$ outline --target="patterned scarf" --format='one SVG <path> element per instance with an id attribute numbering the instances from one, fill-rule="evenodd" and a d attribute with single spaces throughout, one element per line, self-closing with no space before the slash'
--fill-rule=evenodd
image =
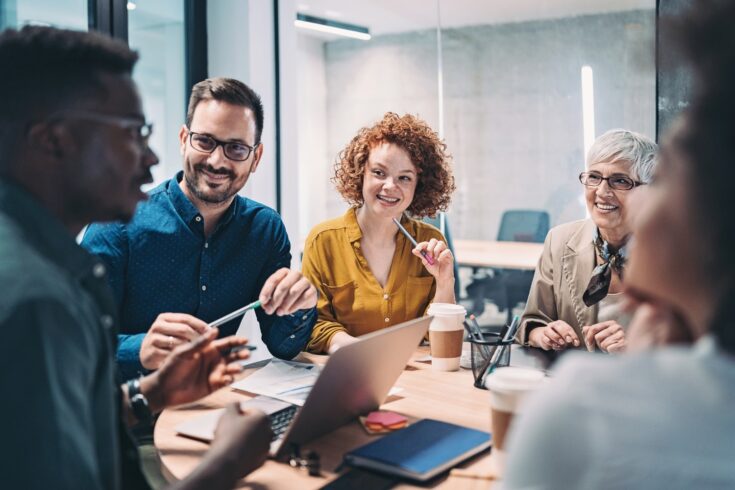
<path id="1" fill-rule="evenodd" d="M 614 251 L 608 243 L 602 239 L 598 229 L 596 228 L 593 242 L 597 255 L 602 258 L 603 263 L 595 267 L 590 281 L 583 295 L 583 301 L 589 307 L 597 303 L 607 296 L 611 279 L 613 269 L 622 278 L 623 269 L 627 258 L 627 243 L 622 246 L 619 250 Z"/>

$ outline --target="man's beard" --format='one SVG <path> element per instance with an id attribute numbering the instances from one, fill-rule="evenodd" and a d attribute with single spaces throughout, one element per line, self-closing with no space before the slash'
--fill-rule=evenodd
<path id="1" fill-rule="evenodd" d="M 184 172 L 184 177 L 186 185 L 191 194 L 201 201 L 212 204 L 219 204 L 228 200 L 237 193 L 237 190 L 232 190 L 232 183 L 236 176 L 231 172 L 225 169 L 216 169 L 204 163 L 193 164 L 189 163 L 189 167 L 192 169 L 191 173 Z M 215 174 L 226 175 L 230 178 L 230 182 L 224 182 L 216 189 L 209 188 L 205 183 L 200 186 L 202 180 L 201 171 L 206 169 L 209 172 Z M 207 189 L 206 191 L 200 190 L 203 188 Z"/>

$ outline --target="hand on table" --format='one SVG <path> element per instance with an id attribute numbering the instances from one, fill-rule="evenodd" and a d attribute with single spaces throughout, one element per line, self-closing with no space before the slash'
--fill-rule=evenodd
<path id="1" fill-rule="evenodd" d="M 432 276 L 436 278 L 438 284 L 447 281 L 454 281 L 454 258 L 452 253 L 444 242 L 432 238 L 427 242 L 420 242 L 411 252 L 421 259 L 424 266 Z M 429 264 L 426 258 L 421 255 L 421 251 L 426 251 L 427 255 L 434 260 L 434 264 Z"/>
<path id="2" fill-rule="evenodd" d="M 280 316 L 291 314 L 297 310 L 316 307 L 317 297 L 316 288 L 298 271 L 285 268 L 281 268 L 272 274 L 266 281 L 261 290 L 259 297 L 263 309 L 268 315 L 276 314 Z"/>
<path id="3" fill-rule="evenodd" d="M 246 338 L 232 336 L 217 340 L 218 330 L 212 327 L 205 334 L 190 342 L 179 346 L 168 356 L 157 371 L 141 379 L 141 390 L 149 401 L 151 410 L 155 412 L 167 407 L 195 401 L 233 382 L 234 375 L 242 371 L 239 361 L 249 358 L 250 353 L 246 350 L 230 352 L 231 348 L 247 344 Z"/>
<path id="4" fill-rule="evenodd" d="M 561 320 L 557 320 L 545 326 L 540 326 L 531 330 L 529 334 L 529 344 L 533 346 L 546 350 L 562 350 L 571 347 L 577 347 L 581 345 L 578 336 L 572 327 L 567 323 Z"/>
<path id="5" fill-rule="evenodd" d="M 163 362 L 176 347 L 194 340 L 208 330 L 207 324 L 201 320 L 187 314 L 179 313 L 161 313 L 156 319 L 143 339 L 140 352 L 140 358 L 142 366 L 149 370 L 154 370 L 159 368 Z"/>
<path id="6" fill-rule="evenodd" d="M 589 326 L 583 326 L 582 328 L 585 344 L 588 351 L 592 352 L 597 348 L 604 352 L 612 353 L 625 351 L 627 346 L 626 341 L 626 336 L 623 327 L 614 320 L 610 320 Z"/>

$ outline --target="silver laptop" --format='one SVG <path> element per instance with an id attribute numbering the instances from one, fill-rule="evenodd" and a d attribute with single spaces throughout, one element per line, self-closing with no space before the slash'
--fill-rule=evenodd
<path id="1" fill-rule="evenodd" d="M 242 406 L 260 409 L 270 416 L 275 437 L 271 445 L 270 456 L 274 458 L 288 457 L 293 449 L 334 430 L 361 415 L 377 409 L 383 402 L 428 329 L 431 317 L 427 316 L 361 336 L 357 342 L 344 346 L 330 356 L 302 407 L 268 397 L 262 396 L 243 402 Z M 209 442 L 213 440 L 215 427 L 224 409 L 220 409 L 183 423 L 174 428 L 179 435 Z"/>

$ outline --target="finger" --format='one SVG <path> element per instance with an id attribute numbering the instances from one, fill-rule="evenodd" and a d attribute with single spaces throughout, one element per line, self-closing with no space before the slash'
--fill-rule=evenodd
<path id="1" fill-rule="evenodd" d="M 181 345 L 172 351 L 175 355 L 179 355 L 183 357 L 190 357 L 204 350 L 217 336 L 219 332 L 217 328 L 211 328 L 204 334 L 191 341 Z"/>
<path id="2" fill-rule="evenodd" d="M 290 290 L 300 278 L 301 274 L 296 271 L 290 271 L 287 275 L 283 277 L 274 290 L 269 306 L 272 308 L 272 312 L 278 312 L 288 295 Z"/>
<path id="3" fill-rule="evenodd" d="M 542 347 L 546 350 L 555 349 L 556 345 L 548 336 L 544 334 L 542 337 Z"/>
<path id="4" fill-rule="evenodd" d="M 294 310 L 305 309 L 309 309 L 314 307 L 317 303 L 317 291 L 315 287 L 309 283 L 309 287 L 301 296 L 294 305 Z"/>
<path id="5" fill-rule="evenodd" d="M 283 300 L 277 311 L 278 315 L 284 315 L 293 313 L 297 308 L 293 307 L 300 301 L 302 295 L 303 295 L 310 289 L 311 285 L 308 280 L 307 280 L 302 276 L 290 289 L 287 296 Z"/>
<path id="6" fill-rule="evenodd" d="M 627 343 L 626 343 L 625 339 L 621 340 L 621 341 L 614 343 L 607 348 L 607 352 L 610 353 L 616 353 L 623 352 L 627 349 L 626 348 Z"/>
<path id="7" fill-rule="evenodd" d="M 428 241 L 427 248 L 426 247 L 427 253 L 428 253 L 432 256 L 436 256 L 435 249 L 438 243 L 439 242 L 435 239 L 433 238 Z"/>
<path id="8" fill-rule="evenodd" d="M 231 375 L 235 375 L 241 373 L 244 369 L 242 365 L 236 362 L 234 363 L 230 363 L 226 365 L 225 369 L 225 373 Z"/>
<path id="9" fill-rule="evenodd" d="M 447 249 L 447 247 L 445 243 L 437 240 L 436 244 L 433 249 L 432 252 L 435 257 L 438 257 L 443 251 Z"/>
<path id="10" fill-rule="evenodd" d="M 562 347 L 566 346 L 567 344 L 571 345 L 573 340 L 567 328 L 565 323 L 559 323 L 555 322 L 550 324 L 546 327 L 553 331 L 556 336 L 556 341 Z M 566 339 L 570 339 L 569 341 Z"/>
<path id="11" fill-rule="evenodd" d="M 429 243 L 425 241 L 419 243 L 415 246 L 413 250 L 414 254 L 420 255 L 421 250 L 427 250 Z"/>
<path id="12" fill-rule="evenodd" d="M 617 331 L 615 330 L 613 324 L 600 330 L 594 335 L 594 339 L 595 343 L 599 346 L 608 338 L 614 335 Z"/>
<path id="13" fill-rule="evenodd" d="M 155 330 L 153 327 L 150 331 L 159 334 L 166 336 L 170 336 L 178 338 L 184 341 L 189 341 L 193 340 L 201 335 L 200 333 L 189 326 L 189 325 L 181 323 L 174 323 L 166 321 L 161 321 L 156 324 Z"/>
<path id="14" fill-rule="evenodd" d="M 610 346 L 619 342 L 624 339 L 624 335 L 622 331 L 620 331 L 608 337 L 599 343 L 601 350 L 608 352 Z"/>
<path id="15" fill-rule="evenodd" d="M 191 315 L 183 313 L 163 313 L 157 318 L 161 320 L 166 324 L 183 324 L 188 326 L 202 335 L 208 328 L 207 323 Z"/>
<path id="16" fill-rule="evenodd" d="M 180 345 L 190 342 L 188 340 L 166 335 L 155 334 L 151 338 L 151 345 L 158 349 L 167 351 L 171 351 Z"/>
<path id="17" fill-rule="evenodd" d="M 585 344 L 589 352 L 594 352 L 596 348 L 596 344 L 594 338 L 594 334 L 591 332 L 589 330 L 585 336 Z"/>
<path id="18" fill-rule="evenodd" d="M 438 260 L 441 262 L 445 263 L 449 263 L 453 262 L 454 258 L 452 252 L 448 249 L 444 249 L 438 256 Z"/>
<path id="19" fill-rule="evenodd" d="M 553 344 L 564 345 L 564 341 L 558 333 L 552 327 L 548 326 L 547 326 L 544 333 L 551 341 Z"/>
<path id="20" fill-rule="evenodd" d="M 286 268 L 281 268 L 272 274 L 266 281 L 263 286 L 259 295 L 259 300 L 268 314 L 271 314 L 273 310 L 268 303 L 270 302 L 276 287 L 284 277 L 288 275 L 290 269 Z"/>

